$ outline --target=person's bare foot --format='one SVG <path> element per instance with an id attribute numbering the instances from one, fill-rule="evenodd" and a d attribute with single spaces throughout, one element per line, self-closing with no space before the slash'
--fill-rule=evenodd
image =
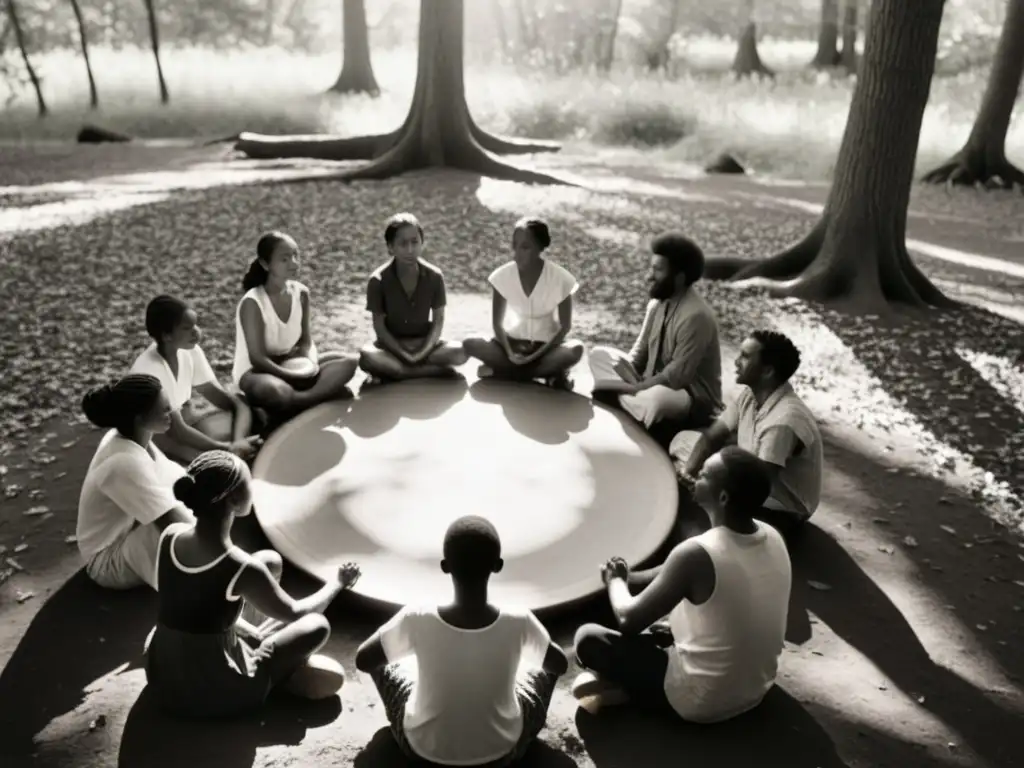
<path id="1" fill-rule="evenodd" d="M 595 714 L 604 707 L 620 705 L 626 703 L 630 700 L 629 694 L 619 687 L 601 678 L 592 672 L 586 671 L 577 676 L 572 686 L 572 693 L 582 707 L 591 714 Z"/>

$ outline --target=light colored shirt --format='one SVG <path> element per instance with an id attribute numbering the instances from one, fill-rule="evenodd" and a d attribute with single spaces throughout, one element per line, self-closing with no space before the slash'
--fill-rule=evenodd
<path id="1" fill-rule="evenodd" d="M 301 297 L 303 293 L 308 294 L 308 288 L 300 282 L 290 280 L 286 284 L 286 291 L 291 297 L 290 311 L 286 322 L 282 321 L 263 286 L 258 286 L 247 291 L 236 309 L 236 338 L 234 363 L 232 374 L 233 380 L 237 385 L 244 374 L 253 368 L 241 320 L 241 306 L 248 299 L 255 301 L 260 310 L 263 320 L 265 349 L 269 357 L 281 356 L 291 351 L 302 337 L 303 315 Z M 310 355 L 316 361 L 316 346 L 312 343 Z"/>
<path id="2" fill-rule="evenodd" d="M 568 270 L 544 258 L 543 268 L 535 286 L 528 296 L 523 289 L 517 264 L 512 260 L 493 271 L 488 279 L 493 288 L 506 300 L 507 306 L 503 328 L 511 338 L 529 341 L 548 342 L 559 333 L 558 307 L 566 299 L 575 294 L 579 286 L 575 277 Z"/>
<path id="3" fill-rule="evenodd" d="M 110 430 L 103 437 L 87 470 L 80 495 L 76 533 L 79 551 L 86 562 L 129 532 L 135 524 L 148 525 L 173 508 L 181 505 L 173 493 L 173 483 L 185 473 L 185 469 L 165 456 L 156 445 L 151 443 L 148 451 L 136 442 L 121 435 L 115 430 Z"/>
<path id="4" fill-rule="evenodd" d="M 753 392 L 749 387 L 741 386 L 735 399 L 722 414 L 720 419 L 736 436 L 738 446 L 779 467 L 766 507 L 794 513 L 805 519 L 810 517 L 819 506 L 822 484 L 823 448 L 820 430 L 812 413 L 787 382 L 781 386 L 758 408 Z"/>
<path id="5" fill-rule="evenodd" d="M 435 608 L 405 607 L 380 629 L 380 639 L 389 663 L 407 660 L 409 671 L 416 681 L 404 713 L 404 730 L 411 749 L 425 760 L 444 765 L 468 765 L 486 763 L 504 756 L 514 748 L 522 732 L 523 714 L 515 694 L 516 677 L 520 669 L 539 669 L 550 645 L 550 635 L 530 611 L 502 611 L 492 624 L 482 629 L 470 630 L 456 628 L 444 621 Z"/>
<path id="6" fill-rule="evenodd" d="M 692 539 L 707 552 L 714 566 L 715 587 L 710 598 L 699 606 L 684 600 L 671 611 L 669 621 L 674 643 L 669 650 L 664 689 L 671 706 L 683 718 L 693 722 L 711 723 L 729 719 L 755 707 L 774 684 L 784 643 L 792 581 L 790 557 L 781 535 L 771 526 L 758 523 L 757 533 L 743 535 L 720 525 Z"/>
<path id="7" fill-rule="evenodd" d="M 181 409 L 191 400 L 194 388 L 216 380 L 216 376 L 201 347 L 197 345 L 190 350 L 178 349 L 177 354 L 178 374 L 176 378 L 167 361 L 159 352 L 155 341 L 137 357 L 131 368 L 132 373 L 150 374 L 159 379 L 173 409 Z"/>
<path id="8" fill-rule="evenodd" d="M 722 408 L 721 353 L 717 319 L 713 310 L 692 285 L 682 296 L 649 302 L 640 332 L 629 354 L 631 365 L 647 379 L 662 372 L 666 378 L 668 387 L 676 391 L 685 389 L 709 412 L 716 412 Z"/>

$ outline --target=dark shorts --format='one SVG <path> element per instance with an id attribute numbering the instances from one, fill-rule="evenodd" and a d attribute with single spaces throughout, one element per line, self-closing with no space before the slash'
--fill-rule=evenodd
<path id="1" fill-rule="evenodd" d="M 664 682 L 668 665 L 667 640 L 648 631 L 634 635 L 625 635 L 619 631 L 596 624 L 585 624 L 578 629 L 575 638 L 575 654 L 580 665 L 629 694 L 631 703 L 642 708 L 663 711 L 670 706 L 664 691 Z"/>
<path id="2" fill-rule="evenodd" d="M 519 740 L 510 752 L 502 758 L 485 764 L 489 768 L 502 768 L 520 760 L 545 724 L 548 710 L 557 681 L 557 676 L 547 672 L 539 671 L 521 676 L 517 681 L 515 694 L 523 715 L 523 728 Z M 403 674 L 399 665 L 392 664 L 374 672 L 371 676 L 381 697 L 392 734 L 403 754 L 412 761 L 424 760 L 412 750 L 405 735 L 403 723 L 406 706 L 415 684 Z"/>

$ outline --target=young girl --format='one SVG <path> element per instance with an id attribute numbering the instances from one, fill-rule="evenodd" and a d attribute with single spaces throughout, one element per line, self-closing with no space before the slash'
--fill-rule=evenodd
<path id="1" fill-rule="evenodd" d="M 244 294 L 236 312 L 236 342 L 233 378 L 252 406 L 266 408 L 278 421 L 317 404 L 347 395 L 347 385 L 354 375 L 357 365 L 357 357 L 334 352 L 319 355 L 311 334 L 311 314 L 308 288 L 293 279 L 300 264 L 297 245 L 290 236 L 279 232 L 270 232 L 262 235 L 257 244 L 257 254 L 243 280 Z"/>
<path id="2" fill-rule="evenodd" d="M 171 425 L 167 433 L 154 437 L 154 441 L 167 456 L 186 464 L 203 451 L 217 449 L 228 450 L 245 459 L 252 458 L 261 443 L 259 437 L 252 435 L 253 415 L 242 397 L 229 393 L 220 385 L 199 343 L 202 337 L 196 312 L 182 300 L 168 295 L 159 295 L 150 302 L 146 311 L 146 330 L 154 341 L 137 358 L 131 368 L 132 373 L 148 373 L 159 378 L 172 406 Z M 218 410 L 205 415 L 196 415 L 190 404 L 194 388 Z"/>
<path id="3" fill-rule="evenodd" d="M 230 532 L 235 515 L 248 515 L 252 504 L 250 472 L 244 462 L 229 452 L 211 451 L 198 456 L 174 485 L 174 495 L 195 512 L 195 525 L 170 525 L 159 541 L 157 565 L 159 604 L 157 623 L 146 644 L 146 677 L 162 707 L 170 713 L 188 717 L 218 717 L 245 713 L 261 706 L 271 690 L 278 686 L 305 698 L 324 698 L 336 694 L 344 681 L 343 669 L 336 661 L 315 654 L 328 640 L 330 628 L 322 613 L 337 594 L 355 584 L 360 572 L 357 565 L 345 564 L 336 578 L 309 597 L 295 601 L 277 584 L 283 562 L 275 552 L 265 551 L 250 555 L 232 544 Z M 247 600 L 271 619 L 258 629 L 239 619 Z"/>
<path id="4" fill-rule="evenodd" d="M 493 339 L 469 339 L 464 342 L 466 353 L 482 362 L 478 375 L 522 380 L 543 379 L 550 385 L 566 389 L 573 388 L 567 372 L 583 357 L 583 343 L 567 339 L 572 326 L 573 296 L 579 286 L 575 277 L 562 267 L 544 258 L 543 253 L 552 242 L 547 224 L 539 219 L 524 218 L 516 223 L 513 234 L 513 260 L 495 270 L 488 279 L 493 288 L 492 307 Z"/>
<path id="5" fill-rule="evenodd" d="M 359 647 L 356 656 L 357 669 L 370 674 L 379 691 L 395 739 L 407 759 L 447 765 L 508 765 L 520 759 L 544 725 L 557 679 L 568 670 L 568 659 L 531 612 L 503 609 L 488 602 L 488 580 L 503 567 L 500 538 L 492 523 L 478 516 L 465 516 L 452 523 L 445 535 L 440 568 L 453 579 L 454 601 L 448 606 L 406 606 Z"/>
<path id="6" fill-rule="evenodd" d="M 156 551 L 161 531 L 174 522 L 192 523 L 193 514 L 170 492 L 174 482 L 184 474 L 184 468 L 166 457 L 153 442 L 153 435 L 165 433 L 170 428 L 172 409 L 160 380 L 148 374 L 130 374 L 114 382 L 91 390 L 83 398 L 82 407 L 86 416 L 94 425 L 108 430 L 101 440 L 87 470 L 80 496 L 76 531 L 78 548 L 85 562 L 86 574 L 100 586 L 115 589 L 126 589 L 146 584 L 156 589 L 155 573 Z"/>

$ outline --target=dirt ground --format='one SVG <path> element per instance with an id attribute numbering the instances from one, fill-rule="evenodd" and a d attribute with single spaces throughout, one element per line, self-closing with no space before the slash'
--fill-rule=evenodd
<path id="1" fill-rule="evenodd" d="M 883 444 L 856 430 L 830 423 L 826 428 L 826 479 L 823 501 L 805 541 L 794 554 L 794 587 L 779 685 L 756 711 L 721 726 L 698 727 L 615 709 L 592 716 L 577 710 L 567 688 L 576 670 L 570 670 L 556 694 L 546 729 L 525 764 L 542 768 L 585 766 L 703 767 L 862 768 L 933 766 L 1011 768 L 1024 756 L 1024 616 L 1024 549 L 1015 535 L 989 521 L 969 496 L 931 476 L 912 443 L 895 436 Z M 0 560 L 14 559 L 15 574 L 0 587 L 0 765 L 75 768 L 186 766 L 194 768 L 263 768 L 404 765 L 386 732 L 384 715 L 371 683 L 353 669 L 355 645 L 386 617 L 346 595 L 330 610 L 334 632 L 327 650 L 341 660 L 350 676 L 338 700 L 316 706 L 275 699 L 260 716 L 229 723 L 190 724 L 171 721 L 156 712 L 145 695 L 140 649 L 155 615 L 155 596 L 142 590 L 120 594 L 95 589 L 84 577 L 72 542 L 79 485 L 100 434 L 92 429 L 58 423 L 48 427 L 34 450 L 5 457 L 3 483 L 26 491 L 0 501 Z M 600 597 L 565 614 L 541 617 L 565 647 L 581 621 L 608 619 Z M 259 546 L 259 531 L 249 528 L 239 532 L 245 545 Z M 288 582 L 297 589 L 308 588 L 301 577 L 289 573 Z"/>

